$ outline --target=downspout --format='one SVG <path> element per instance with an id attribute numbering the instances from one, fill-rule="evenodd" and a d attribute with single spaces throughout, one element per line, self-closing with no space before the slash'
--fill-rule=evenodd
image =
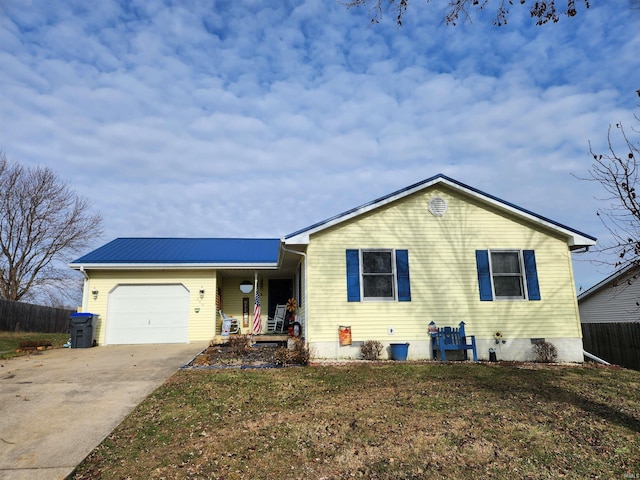
<path id="1" fill-rule="evenodd" d="M 83 288 L 82 311 L 85 312 L 87 308 L 88 304 L 88 300 L 89 288 L 88 290 L 89 277 L 85 270 L 83 266 L 80 266 L 80 267 L 79 271 L 83 274 L 84 278 Z"/>
<path id="2" fill-rule="evenodd" d="M 584 350 L 583 351 L 584 356 L 590 359 L 605 365 L 611 365 L 610 363 Z"/>
<path id="3" fill-rule="evenodd" d="M 286 247 L 282 246 L 283 251 L 286 252 L 302 256 L 304 259 L 304 288 L 303 292 L 304 298 L 304 310 L 305 308 L 304 317 L 304 321 L 303 330 L 305 341 L 305 345 L 309 346 L 308 345 L 308 310 L 307 293 L 308 289 L 307 276 L 307 257 L 306 253 L 288 249 Z"/>

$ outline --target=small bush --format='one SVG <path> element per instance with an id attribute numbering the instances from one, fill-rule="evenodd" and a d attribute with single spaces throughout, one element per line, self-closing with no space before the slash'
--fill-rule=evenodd
<path id="1" fill-rule="evenodd" d="M 246 335 L 229 335 L 228 345 L 232 352 L 237 355 L 243 355 L 247 351 L 248 347 L 248 340 Z"/>
<path id="2" fill-rule="evenodd" d="M 534 344 L 532 348 L 535 358 L 536 362 L 550 363 L 556 361 L 558 355 L 556 347 L 550 342 L 543 341 L 538 343 Z"/>
<path id="3" fill-rule="evenodd" d="M 378 360 L 382 352 L 383 348 L 382 343 L 376 340 L 366 340 L 362 345 L 360 349 L 361 357 L 365 360 Z"/>
<path id="4" fill-rule="evenodd" d="M 311 356 L 309 349 L 302 340 L 296 337 L 293 341 L 293 350 L 286 347 L 277 348 L 274 355 L 276 364 L 281 365 L 289 365 L 293 364 L 300 365 L 308 365 Z"/>

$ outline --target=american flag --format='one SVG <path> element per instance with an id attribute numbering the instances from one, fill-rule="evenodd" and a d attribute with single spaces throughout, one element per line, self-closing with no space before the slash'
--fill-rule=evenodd
<path id="1" fill-rule="evenodd" d="M 258 334 L 262 332 L 261 308 L 260 300 L 259 295 L 257 288 L 256 287 L 255 294 L 254 314 L 253 325 L 253 330 L 254 334 Z"/>

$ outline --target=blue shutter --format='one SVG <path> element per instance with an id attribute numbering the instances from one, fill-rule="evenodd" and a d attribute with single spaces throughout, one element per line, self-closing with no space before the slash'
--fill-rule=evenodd
<path id="1" fill-rule="evenodd" d="M 408 254 L 408 250 L 396 250 L 396 266 L 397 278 L 398 298 L 398 302 L 411 301 Z"/>
<path id="2" fill-rule="evenodd" d="M 478 279 L 479 284 L 480 300 L 483 301 L 491 301 L 493 300 L 489 262 L 488 250 L 476 250 L 476 256 Z"/>
<path id="3" fill-rule="evenodd" d="M 527 284 L 528 300 L 541 300 L 541 296 L 540 292 L 536 264 L 534 250 L 524 250 L 523 252 L 525 271 Z"/>
<path id="4" fill-rule="evenodd" d="M 360 302 L 360 282 L 359 259 L 359 250 L 350 250 L 346 250 L 346 259 L 347 281 L 347 296 L 349 302 Z"/>

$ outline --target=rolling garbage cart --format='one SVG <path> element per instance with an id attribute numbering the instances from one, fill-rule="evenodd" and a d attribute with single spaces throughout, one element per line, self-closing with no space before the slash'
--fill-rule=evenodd
<path id="1" fill-rule="evenodd" d="M 93 322 L 95 315 L 91 313 L 74 313 L 70 315 L 70 334 L 71 348 L 89 348 L 93 346 Z"/>

